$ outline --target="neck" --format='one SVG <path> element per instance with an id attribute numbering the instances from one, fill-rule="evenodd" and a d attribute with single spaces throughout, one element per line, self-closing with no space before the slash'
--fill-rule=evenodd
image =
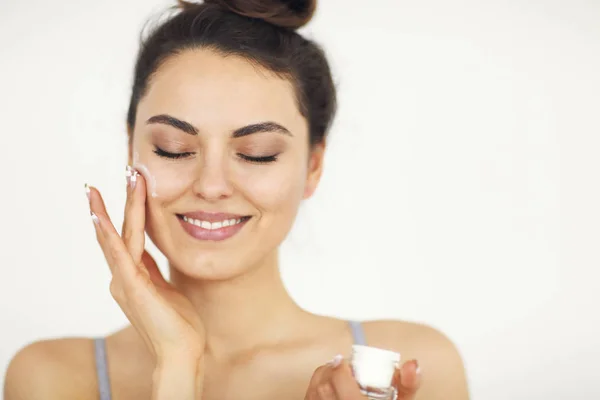
<path id="1" fill-rule="evenodd" d="M 206 333 L 206 351 L 217 357 L 225 357 L 230 354 L 262 346 L 272 345 L 298 331 L 299 326 L 308 314 L 293 301 L 284 287 L 278 267 L 277 254 L 273 254 L 265 260 L 242 275 L 229 280 L 211 281 L 194 279 L 180 273 L 176 268 L 170 267 L 170 282 L 189 299 L 202 319 Z"/>

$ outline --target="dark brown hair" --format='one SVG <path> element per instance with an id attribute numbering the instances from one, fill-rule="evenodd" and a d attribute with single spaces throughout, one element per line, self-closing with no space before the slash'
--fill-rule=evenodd
<path id="1" fill-rule="evenodd" d="M 240 56 L 290 81 L 295 89 L 299 110 L 309 123 L 310 145 L 322 143 L 334 117 L 336 106 L 336 95 L 329 65 L 320 46 L 295 31 L 310 21 L 316 9 L 316 0 L 208 0 L 199 4 L 179 0 L 178 5 L 179 11 L 151 31 L 147 37 L 142 39 L 136 63 L 132 92 L 127 119 L 128 131 L 133 133 L 138 103 L 147 91 L 152 76 L 167 59 L 187 50 L 206 48 L 224 55 Z"/>

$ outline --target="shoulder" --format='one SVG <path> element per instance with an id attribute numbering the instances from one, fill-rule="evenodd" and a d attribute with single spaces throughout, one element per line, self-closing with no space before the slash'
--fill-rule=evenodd
<path id="1" fill-rule="evenodd" d="M 4 388 L 4 400 L 61 399 L 77 399 L 96 398 L 97 388 L 95 373 L 94 344 L 92 339 L 76 338 L 48 340 L 35 342 L 26 346 L 18 351 L 11 361 L 6 372 Z"/>
<path id="2" fill-rule="evenodd" d="M 363 322 L 365 334 L 369 345 L 384 348 L 400 352 L 403 361 L 417 360 L 423 375 L 423 383 L 417 399 L 431 399 L 464 400 L 468 399 L 468 391 L 466 375 L 463 361 L 459 351 L 452 341 L 440 331 L 426 325 L 401 321 L 385 320 Z"/>
<path id="3" fill-rule="evenodd" d="M 404 360 L 408 356 L 412 356 L 415 351 L 421 354 L 425 352 L 433 352 L 437 353 L 441 350 L 456 352 L 456 348 L 448 337 L 438 330 L 426 325 L 402 321 L 390 320 L 376 320 L 362 323 L 368 341 L 371 345 L 404 350 L 408 354 L 403 354 Z"/>

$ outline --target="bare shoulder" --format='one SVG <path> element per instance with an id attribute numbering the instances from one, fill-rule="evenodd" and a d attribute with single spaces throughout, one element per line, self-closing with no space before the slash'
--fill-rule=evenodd
<path id="1" fill-rule="evenodd" d="M 403 361 L 417 360 L 423 375 L 422 386 L 416 399 L 433 400 L 439 399 L 450 400 L 465 400 L 469 399 L 466 375 L 463 361 L 459 351 L 452 341 L 440 331 L 426 325 L 400 321 L 384 320 L 365 322 L 363 325 L 367 341 L 372 346 L 390 349 L 401 353 Z"/>
<path id="2" fill-rule="evenodd" d="M 390 320 L 379 320 L 364 322 L 363 327 L 368 341 L 370 345 L 399 350 L 403 350 L 403 359 L 407 360 L 417 355 L 425 355 L 425 353 L 439 353 L 440 351 L 457 352 L 456 348 L 449 338 L 441 332 L 431 327 L 426 325 L 402 321 Z"/>
<path id="3" fill-rule="evenodd" d="M 77 338 L 45 340 L 32 343 L 19 350 L 10 362 L 5 376 L 4 395 L 4 400 L 69 399 L 95 399 L 97 395 L 97 384 L 95 374 L 95 365 L 93 343 L 93 339 Z"/>

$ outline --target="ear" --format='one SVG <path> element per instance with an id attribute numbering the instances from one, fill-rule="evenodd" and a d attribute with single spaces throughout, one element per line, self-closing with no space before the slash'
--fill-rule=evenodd
<path id="1" fill-rule="evenodd" d="M 323 169 L 324 157 L 326 145 L 324 140 L 322 143 L 313 146 L 310 151 L 307 178 L 303 198 L 306 199 L 313 195 L 317 187 L 321 177 Z"/>

